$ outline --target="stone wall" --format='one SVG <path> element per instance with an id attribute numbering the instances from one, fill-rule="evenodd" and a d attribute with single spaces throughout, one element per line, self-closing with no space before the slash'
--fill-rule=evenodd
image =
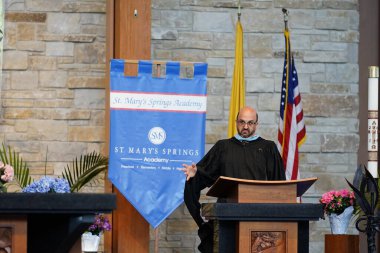
<path id="1" fill-rule="evenodd" d="M 47 157 L 47 174 L 60 175 L 64 165 L 76 157 L 94 151 L 100 151 L 104 148 L 105 136 L 104 120 L 105 110 L 105 17 L 106 1 L 91 1 L 5 0 L 4 4 L 5 10 L 5 29 L 3 61 L 3 72 L 1 87 L 1 112 L 0 131 L 1 141 L 15 148 L 28 163 L 35 178 L 45 173 L 45 157 Z M 101 184 L 97 190 L 103 190 Z"/>
<path id="2" fill-rule="evenodd" d="M 0 129 L 1 140 L 18 150 L 31 167 L 33 176 L 37 177 L 45 173 L 45 159 L 47 151 L 47 174 L 60 175 L 64 165 L 75 157 L 87 152 L 104 150 L 105 76 L 105 0 L 5 0 L 5 23 L 4 62 L 1 86 Z M 307 140 L 300 150 L 300 168 L 302 177 L 316 176 L 320 179 L 304 198 L 304 202 L 316 202 L 322 193 L 330 189 L 347 187 L 344 178 L 351 179 L 357 163 L 359 98 L 358 93 L 358 62 L 359 20 L 358 3 L 354 0 L 317 0 L 313 1 L 273 0 L 262 1 L 242 0 L 242 22 L 244 33 L 245 65 L 247 104 L 256 107 L 260 114 L 259 134 L 265 138 L 276 139 L 284 49 L 282 8 L 288 8 L 292 47 L 295 54 L 307 130 Z M 234 33 L 237 13 L 235 0 L 152 0 L 152 59 L 187 61 L 203 61 L 209 63 L 208 86 L 208 105 L 206 129 L 207 149 L 217 140 L 226 137 L 229 99 L 234 59 Z M 159 227 L 160 253 L 197 252 L 196 226 L 183 204 Z M 326 220 L 311 224 L 311 253 L 323 252 L 323 234 L 330 232 Z M 154 230 L 151 234 L 151 253 L 153 249 Z M 102 191 L 101 185 L 95 190 Z M 201 197 L 206 201 L 214 200 Z"/>
<path id="3" fill-rule="evenodd" d="M 244 41 L 246 93 L 247 104 L 258 109 L 260 116 L 259 134 L 265 138 L 276 140 L 277 136 L 281 84 L 284 52 L 283 19 L 282 8 L 289 9 L 289 24 L 292 49 L 298 74 L 307 131 L 307 140 L 300 150 L 300 165 L 301 177 L 319 177 L 318 182 L 306 193 L 303 202 L 317 202 L 322 193 L 331 189 L 348 188 L 344 178 L 352 179 L 357 163 L 357 153 L 359 145 L 358 120 L 359 101 L 358 90 L 358 62 L 359 22 L 358 1 L 353 0 L 335 1 L 318 0 L 314 1 L 292 1 L 286 0 L 248 1 L 243 0 L 241 20 L 244 32 Z M 206 139 L 208 149 L 217 139 L 226 138 L 230 92 L 234 60 L 235 25 L 237 18 L 236 1 L 228 0 L 221 1 L 203 0 L 152 0 L 152 57 L 156 59 L 186 61 L 201 61 L 209 63 L 208 82 L 208 102 L 206 132 Z M 194 252 L 193 248 L 198 244 L 194 223 L 189 218 L 185 208 L 181 207 L 166 221 L 160 227 L 161 252 Z M 310 252 L 316 253 L 323 252 L 324 233 L 330 233 L 327 221 L 312 222 L 310 228 Z M 352 227 L 350 232 L 357 233 Z"/>

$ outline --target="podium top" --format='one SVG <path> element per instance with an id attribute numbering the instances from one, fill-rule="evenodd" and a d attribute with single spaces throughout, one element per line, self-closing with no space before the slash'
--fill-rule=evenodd
<path id="1" fill-rule="evenodd" d="M 318 178 L 314 177 L 310 178 L 295 180 L 282 180 L 274 181 L 252 180 L 243 179 L 221 176 L 216 180 L 216 181 L 210 188 L 206 195 L 216 197 L 227 197 L 229 193 L 225 189 L 231 189 L 235 187 L 239 184 L 250 185 L 261 186 L 259 185 L 266 186 L 273 186 L 273 187 L 282 185 L 296 185 L 296 196 L 299 197 L 303 195 L 314 183 Z"/>

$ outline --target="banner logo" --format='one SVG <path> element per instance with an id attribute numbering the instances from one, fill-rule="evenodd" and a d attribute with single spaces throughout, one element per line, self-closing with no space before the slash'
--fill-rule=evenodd
<path id="1" fill-rule="evenodd" d="M 151 129 L 150 130 L 148 134 L 149 141 L 153 144 L 157 145 L 161 144 L 165 141 L 166 137 L 166 133 L 165 130 L 160 127 L 155 127 Z"/>

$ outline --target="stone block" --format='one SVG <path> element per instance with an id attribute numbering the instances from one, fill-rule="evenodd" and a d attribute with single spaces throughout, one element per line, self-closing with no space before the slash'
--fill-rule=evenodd
<path id="1" fill-rule="evenodd" d="M 16 49 L 19 51 L 26 51 L 37 52 L 41 52 L 45 51 L 45 43 L 38 41 L 40 42 L 34 41 L 17 41 L 16 44 Z"/>
<path id="2" fill-rule="evenodd" d="M 85 155 L 87 151 L 86 148 L 86 144 L 77 142 L 76 143 L 63 141 L 53 141 L 46 144 L 48 149 L 48 158 L 50 162 L 61 162 L 60 167 L 65 168 L 66 164 L 70 163 L 77 157 L 78 159 L 80 155 Z M 60 174 L 56 167 L 55 171 Z"/>
<path id="3" fill-rule="evenodd" d="M 250 92 L 267 93 L 274 92 L 274 81 L 273 79 L 265 78 L 246 78 L 246 92 Z"/>
<path id="4" fill-rule="evenodd" d="M 4 24 L 4 30 L 5 30 L 7 35 L 3 37 L 3 49 L 4 51 L 14 49 L 16 49 L 17 41 L 17 25 L 16 23 L 6 22 Z"/>
<path id="5" fill-rule="evenodd" d="M 75 100 L 74 98 L 76 108 L 91 109 L 100 109 L 104 110 L 105 105 L 105 101 L 104 90 L 102 89 L 94 89 L 90 90 L 84 89 L 80 89 L 75 91 Z"/>
<path id="6" fill-rule="evenodd" d="M 354 0 L 337 1 L 335 0 L 325 0 L 327 1 L 323 1 L 323 8 L 329 9 L 329 8 L 333 9 L 348 10 L 357 10 L 359 5 L 358 1 Z"/>
<path id="7" fill-rule="evenodd" d="M 34 120 L 28 120 L 27 125 L 28 125 L 28 129 L 27 134 L 29 134 L 37 136 L 40 140 L 51 141 L 62 141 L 67 140 L 67 135 L 68 131 L 67 126 L 60 121 L 54 120 L 36 120 L 32 119 Z"/>
<path id="8" fill-rule="evenodd" d="M 326 64 L 326 80 L 327 82 L 338 83 L 357 83 L 359 80 L 359 73 L 358 64 Z"/>
<path id="9" fill-rule="evenodd" d="M 206 114 L 207 119 L 222 119 L 223 117 L 223 99 L 222 97 L 214 96 L 208 96 L 207 101 L 207 116 Z"/>
<path id="10" fill-rule="evenodd" d="M 208 41 L 212 41 L 213 39 L 213 34 L 212 34 L 208 32 L 197 32 L 179 31 L 178 34 L 178 38 L 181 40 L 197 40 Z"/>
<path id="11" fill-rule="evenodd" d="M 74 44 L 70 42 L 46 42 L 46 56 L 74 56 Z"/>
<path id="12" fill-rule="evenodd" d="M 341 52 L 339 51 L 306 51 L 304 55 L 303 59 L 305 63 L 313 62 L 334 63 L 344 63 L 348 62 L 348 56 L 346 51 Z"/>
<path id="13" fill-rule="evenodd" d="M 153 27 L 152 30 L 151 36 L 152 40 L 174 40 L 178 39 L 178 31 L 174 29 L 167 29 L 159 27 Z"/>
<path id="14" fill-rule="evenodd" d="M 185 220 L 167 221 L 167 233 L 170 234 L 184 234 L 189 232 L 193 232 L 197 230 L 197 226 L 195 222 L 191 219 L 187 219 L 189 220 Z"/>
<path id="15" fill-rule="evenodd" d="M 76 44 L 74 49 L 75 61 L 78 63 L 105 63 L 105 44 L 103 43 L 93 43 L 89 44 Z"/>
<path id="16" fill-rule="evenodd" d="M 244 32 L 248 33 L 252 32 L 261 33 L 277 33 L 283 30 L 283 26 L 284 26 L 282 18 L 267 18 L 270 17 L 274 17 L 278 16 L 278 10 L 272 9 L 266 9 L 262 10 L 253 10 L 244 14 L 244 18 L 242 21 L 242 25 L 244 29 Z"/>
<path id="17" fill-rule="evenodd" d="M 230 13 L 224 12 L 194 12 L 193 15 L 193 30 L 199 32 L 197 31 L 204 32 L 233 32 L 234 30 L 234 26 L 232 22 L 231 15 Z"/>
<path id="18" fill-rule="evenodd" d="M 61 10 L 63 5 L 63 1 L 59 0 L 60 1 L 55 1 L 37 0 L 25 0 L 26 11 L 27 10 L 31 12 L 40 11 L 46 12 L 44 11 L 59 11 Z"/>
<path id="19" fill-rule="evenodd" d="M 105 26 L 93 25 L 81 25 L 81 33 L 97 35 L 97 39 L 99 40 L 99 43 L 103 37 L 103 42 L 105 41 L 104 38 L 106 33 L 106 29 Z"/>
<path id="20" fill-rule="evenodd" d="M 225 92 L 226 80 L 225 80 L 221 78 L 208 78 L 207 89 L 207 94 L 210 95 L 224 95 Z"/>
<path id="21" fill-rule="evenodd" d="M 152 9 L 167 8 L 169 6 L 174 9 L 179 7 L 179 1 L 177 0 L 156 0 L 152 2 Z"/>
<path id="22" fill-rule="evenodd" d="M 357 96 L 348 95 L 344 96 L 336 95 L 318 95 L 304 94 L 302 98 L 303 100 L 303 106 L 304 114 L 309 115 L 327 117 L 357 117 L 358 113 L 358 108 L 359 102 Z"/>
<path id="23" fill-rule="evenodd" d="M 273 53 L 272 52 L 272 41 L 271 36 L 264 35 L 266 36 L 249 36 L 247 45 L 244 45 L 245 51 L 248 51 L 248 57 L 259 58 L 268 58 L 272 57 Z"/>
<path id="24" fill-rule="evenodd" d="M 322 152 L 358 152 L 359 144 L 359 138 L 358 134 L 323 134 L 321 142 Z"/>
<path id="25" fill-rule="evenodd" d="M 51 33 L 62 34 L 77 34 L 81 32 L 81 27 L 82 26 L 78 25 L 80 22 L 80 14 L 74 13 L 73 14 L 69 13 L 48 13 L 47 22 L 47 31 Z"/>
<path id="26" fill-rule="evenodd" d="M 83 76 L 72 76 L 74 77 L 69 77 L 67 83 L 67 87 L 71 89 L 86 88 L 94 88 L 96 89 L 105 88 L 105 77 Z"/>
<path id="27" fill-rule="evenodd" d="M 11 99 L 2 99 L 2 106 L 6 108 L 7 107 L 15 107 L 22 108 L 33 107 L 34 103 L 33 100 L 29 100 Z"/>
<path id="28" fill-rule="evenodd" d="M 262 77 L 263 72 L 262 70 L 263 62 L 254 58 L 249 58 L 244 60 L 244 70 L 245 77 L 246 79 L 251 78 L 257 78 Z M 230 60 L 232 61 L 228 61 L 228 76 L 232 76 L 233 70 L 234 72 L 234 60 Z M 282 66 L 281 69 L 283 68 Z"/>
<path id="29" fill-rule="evenodd" d="M 62 11 L 65 12 L 69 12 L 88 13 L 105 13 L 106 11 L 106 2 L 104 1 L 100 2 L 91 2 L 87 3 L 85 2 L 74 3 L 76 2 L 68 3 L 64 3 L 62 7 Z"/>
<path id="30" fill-rule="evenodd" d="M 55 110 L 52 114 L 52 119 L 61 120 L 89 120 L 91 117 L 91 111 L 87 110 L 76 110 L 66 109 L 60 108 L 59 110 Z"/>
<path id="31" fill-rule="evenodd" d="M 349 94 L 350 92 L 350 86 L 346 84 L 330 83 L 312 83 L 310 86 L 310 90 L 312 93 L 327 94 Z"/>
<path id="32" fill-rule="evenodd" d="M 153 50 L 154 59 L 163 60 L 168 60 L 172 59 L 172 50 L 163 50 L 155 49 L 157 50 Z"/>
<path id="33" fill-rule="evenodd" d="M 211 50 L 212 48 L 212 42 L 210 41 L 201 41 L 193 40 L 195 41 L 185 40 L 179 40 L 178 43 L 178 48 L 187 49 L 196 49 L 207 50 Z"/>
<path id="34" fill-rule="evenodd" d="M 46 21 L 47 15 L 46 13 L 35 13 L 15 12 L 6 12 L 5 15 L 5 20 L 8 22 L 26 22 L 39 23 L 43 23 Z M 45 12 L 46 10 L 47 9 L 42 10 Z M 31 2 L 34 2 L 30 0 L 28 0 Z"/>
<path id="35" fill-rule="evenodd" d="M 358 43 L 359 41 L 359 31 L 330 31 L 330 39 L 331 41 L 344 42 L 351 43 L 355 42 Z"/>
<path id="36" fill-rule="evenodd" d="M 39 85 L 42 87 L 49 87 L 62 88 L 66 87 L 67 77 L 67 72 L 65 71 L 40 71 L 39 74 Z"/>
<path id="37" fill-rule="evenodd" d="M 311 48 L 312 50 L 317 51 L 321 50 L 324 51 L 343 51 L 347 50 L 348 45 L 346 44 L 348 43 L 334 42 L 329 41 L 331 42 L 325 41 L 327 42 L 313 42 Z"/>
<path id="38" fill-rule="evenodd" d="M 35 107 L 44 108 L 67 108 L 72 107 L 73 102 L 70 100 L 63 99 L 65 100 L 63 100 L 56 99 L 52 100 L 38 100 L 34 102 Z"/>
<path id="39" fill-rule="evenodd" d="M 94 126 L 69 126 L 68 129 L 68 133 L 67 140 L 70 142 L 101 142 L 105 141 L 105 131 L 104 127 Z"/>
<path id="40" fill-rule="evenodd" d="M 80 17 L 80 24 L 87 25 L 98 25 L 105 26 L 106 22 L 106 15 L 103 14 L 105 13 L 100 14 L 96 13 L 82 13 Z"/>
<path id="41" fill-rule="evenodd" d="M 280 94 L 269 94 L 261 93 L 263 94 L 259 94 L 258 109 L 257 107 L 258 111 L 278 111 L 280 107 Z"/>
<path id="42" fill-rule="evenodd" d="M 334 30 L 341 31 L 349 30 L 349 13 L 347 12 L 336 10 L 322 10 L 316 13 L 315 28 L 320 29 Z"/>
<path id="43" fill-rule="evenodd" d="M 185 50 L 177 50 L 172 52 L 173 56 L 173 59 L 171 60 L 178 61 L 188 61 L 201 62 L 205 62 L 207 58 L 208 56 L 209 58 L 208 52 L 207 52 L 203 50 L 191 49 L 192 50 L 189 49 Z"/>
<path id="44" fill-rule="evenodd" d="M 192 24 L 193 20 L 192 19 L 192 12 L 188 11 L 174 10 L 162 10 L 161 13 L 161 25 L 162 27 L 175 28 L 190 28 Z"/>
<path id="45" fill-rule="evenodd" d="M 304 9 L 318 9 L 322 7 L 323 1 L 321 0 L 310 1 L 306 0 L 274 0 L 274 6 L 280 8 L 285 8 Z"/>
<path id="46" fill-rule="evenodd" d="M 17 25 L 17 40 L 20 41 L 32 41 L 35 39 L 36 29 L 35 25 L 31 23 L 20 23 L 18 24 Z"/>
<path id="47" fill-rule="evenodd" d="M 34 70 L 56 70 L 57 68 L 57 64 L 56 60 L 58 60 L 54 57 L 42 56 L 29 56 L 29 69 Z"/>
<path id="48" fill-rule="evenodd" d="M 11 85 L 12 89 L 19 90 L 32 90 L 37 88 L 38 86 L 38 72 L 36 71 L 19 71 L 17 72 L 13 72 L 11 75 Z"/>
<path id="49" fill-rule="evenodd" d="M 235 35 L 231 33 L 215 33 L 213 36 L 213 49 L 224 50 L 234 50 L 235 48 Z"/>
<path id="50" fill-rule="evenodd" d="M 28 67 L 28 55 L 26 52 L 14 51 L 4 51 L 3 54 L 3 70 L 26 70 Z"/>
<path id="51" fill-rule="evenodd" d="M 210 66 L 209 65 L 208 70 L 207 76 L 210 77 L 218 78 L 225 77 L 226 75 L 226 70 L 224 66 Z"/>

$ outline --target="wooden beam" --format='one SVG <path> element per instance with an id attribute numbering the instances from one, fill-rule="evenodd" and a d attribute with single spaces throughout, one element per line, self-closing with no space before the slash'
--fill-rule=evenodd
<path id="1" fill-rule="evenodd" d="M 112 58 L 138 60 L 149 60 L 151 56 L 151 0 L 127 1 L 129 0 L 111 0 L 107 2 L 107 65 Z M 105 243 L 105 252 L 111 252 L 124 253 L 128 252 L 149 253 L 149 225 L 146 221 L 115 187 L 106 184 L 106 190 L 115 192 L 117 196 L 117 209 L 113 212 L 112 219 L 113 228 L 112 235 L 107 235 Z M 106 104 L 107 108 L 106 117 L 106 122 L 109 122 L 109 65 L 108 68 Z M 126 68 L 126 75 L 135 75 L 137 71 L 137 65 Z M 109 137 L 109 126 L 107 128 L 107 137 Z M 107 147 L 109 150 L 109 141 Z"/>

